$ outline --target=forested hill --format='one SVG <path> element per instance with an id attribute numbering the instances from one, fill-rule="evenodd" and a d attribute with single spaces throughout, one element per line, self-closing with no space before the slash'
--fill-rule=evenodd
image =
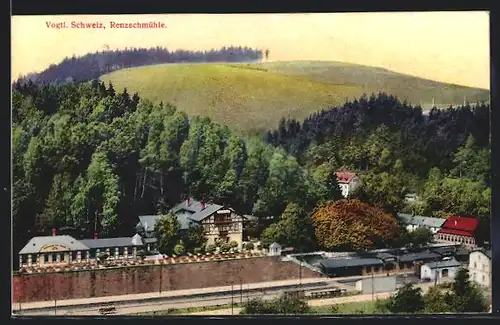
<path id="1" fill-rule="evenodd" d="M 267 139 L 273 146 L 256 137 L 246 138 L 206 118 L 192 117 L 170 105 L 156 104 L 95 81 L 88 83 L 38 86 L 32 83 L 14 88 L 12 97 L 13 107 L 13 215 L 14 251 L 18 251 L 34 234 L 49 234 L 52 227 L 71 226 L 82 230 L 82 237 L 91 237 L 96 226 L 100 236 L 128 236 L 133 234 L 138 215 L 161 213 L 188 195 L 200 200 L 229 204 L 240 214 L 252 213 L 259 217 L 280 215 L 288 203 L 297 203 L 310 212 L 319 202 L 341 197 L 333 170 L 348 169 L 358 172 L 365 182 L 354 196 L 392 212 L 405 210 L 430 215 L 444 216 L 451 214 L 475 216 L 487 220 L 490 213 L 490 153 L 488 131 L 489 106 L 465 107 L 448 110 L 435 110 L 425 119 L 418 107 L 402 104 L 393 97 L 383 94 L 344 104 L 344 108 L 336 108 L 313 115 L 302 124 L 295 122 L 283 122 L 278 131 L 269 133 Z M 424 199 L 419 206 L 407 207 L 403 204 L 405 194 L 416 190 Z M 298 160 L 284 150 L 297 154 Z M 291 150 L 299 144 L 300 151 Z"/>
<path id="2" fill-rule="evenodd" d="M 260 60 L 263 55 L 261 50 L 254 49 L 247 47 L 240 47 L 231 46 L 205 51 L 193 51 L 183 50 L 169 51 L 168 49 L 160 47 L 150 48 L 134 48 L 122 50 L 110 50 L 99 52 L 91 53 L 78 57 L 68 57 L 58 64 L 54 64 L 45 70 L 39 73 L 33 73 L 19 79 L 24 82 L 28 78 L 34 82 L 47 83 L 81 82 L 95 79 L 104 74 L 114 71 L 126 68 L 166 63 L 181 63 L 188 62 L 192 63 L 209 62 L 254 62 Z"/>

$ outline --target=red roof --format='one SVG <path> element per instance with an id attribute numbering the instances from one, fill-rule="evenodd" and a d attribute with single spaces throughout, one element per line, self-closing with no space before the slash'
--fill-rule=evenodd
<path id="1" fill-rule="evenodd" d="M 446 234 L 463 236 L 468 237 L 473 237 L 473 233 L 469 232 L 470 231 L 465 231 L 450 229 L 440 229 L 436 232 L 439 233 Z"/>
<path id="2" fill-rule="evenodd" d="M 339 183 L 350 183 L 352 180 L 356 175 L 355 173 L 347 172 L 335 172 L 337 179 Z"/>
<path id="3" fill-rule="evenodd" d="M 450 233 L 451 230 L 455 231 L 464 232 L 468 234 L 467 236 L 472 236 L 476 229 L 479 223 L 478 219 L 468 217 L 454 216 L 450 216 L 444 223 L 441 228 L 438 232 L 445 233 Z"/>

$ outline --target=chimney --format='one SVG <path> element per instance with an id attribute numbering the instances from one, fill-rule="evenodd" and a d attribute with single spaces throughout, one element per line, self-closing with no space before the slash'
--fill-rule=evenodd
<path id="1" fill-rule="evenodd" d="M 98 235 L 96 231 L 94 234 L 94 239 L 98 239 Z"/>
<path id="2" fill-rule="evenodd" d="M 53 228 L 52 231 L 52 236 L 56 236 L 56 228 Z"/>
<path id="3" fill-rule="evenodd" d="M 204 210 L 205 208 L 205 203 L 202 202 L 200 205 L 201 205 L 201 210 Z"/>
<path id="4" fill-rule="evenodd" d="M 189 197 L 186 201 L 186 206 L 189 206 L 190 205 L 190 201 Z"/>

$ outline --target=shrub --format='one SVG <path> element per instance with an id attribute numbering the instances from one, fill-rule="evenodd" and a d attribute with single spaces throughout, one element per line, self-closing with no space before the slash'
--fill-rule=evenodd
<path id="1" fill-rule="evenodd" d="M 245 249 L 248 250 L 253 250 L 254 248 L 254 244 L 252 242 L 248 242 L 245 246 Z"/>
<path id="2" fill-rule="evenodd" d="M 216 251 L 216 246 L 212 244 L 208 245 L 207 244 L 206 251 L 207 253 L 212 254 Z"/>

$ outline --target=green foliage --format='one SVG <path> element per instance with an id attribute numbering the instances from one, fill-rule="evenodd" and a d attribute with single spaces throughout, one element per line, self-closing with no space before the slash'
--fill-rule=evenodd
<path id="1" fill-rule="evenodd" d="M 311 309 L 308 305 L 306 301 L 299 299 L 291 297 L 282 297 L 272 300 L 266 301 L 259 299 L 253 299 L 244 304 L 241 314 L 254 315 L 261 315 L 284 314 L 288 315 L 299 314 L 307 314 L 311 312 Z"/>
<path id="2" fill-rule="evenodd" d="M 136 253 L 136 255 L 140 260 L 141 258 L 141 260 L 145 258 L 146 254 L 144 250 L 140 249 L 142 250 L 138 250 Z"/>
<path id="3" fill-rule="evenodd" d="M 175 246 L 173 250 L 173 253 L 178 256 L 180 256 L 184 255 L 186 251 L 184 245 L 183 241 L 181 239 Z"/>
<path id="4" fill-rule="evenodd" d="M 398 290 L 398 292 L 393 296 L 385 303 L 383 303 L 378 306 L 382 311 L 386 310 L 392 313 L 417 313 L 423 311 L 424 307 L 424 301 L 422 295 L 422 290 L 419 288 L 414 288 L 412 284 L 406 284 Z"/>
<path id="5" fill-rule="evenodd" d="M 276 126 L 281 117 L 290 115 L 298 119 L 304 119 L 314 112 L 336 105 L 342 104 L 345 98 L 358 98 L 364 93 L 378 92 L 382 89 L 414 103 L 424 102 L 431 104 L 434 96 L 437 103 L 463 104 L 463 96 L 480 100 L 488 100 L 490 94 L 485 90 L 446 85 L 376 68 L 338 62 L 311 61 L 273 62 L 249 65 L 243 64 L 169 64 L 140 67 L 116 71 L 99 78 L 105 82 L 112 81 L 116 89 L 128 88 L 132 92 L 140 92 L 141 97 L 174 104 L 191 116 L 201 115 L 206 116 L 221 124 L 230 125 L 237 130 L 268 129 Z M 296 110 L 292 107 L 301 107 Z"/>
<path id="6" fill-rule="evenodd" d="M 447 292 L 446 299 L 451 310 L 456 313 L 473 312 L 485 312 L 488 310 L 488 306 L 479 288 L 469 280 L 469 271 L 463 267 L 457 272 L 454 280 L 451 285 L 451 292 Z"/>
<path id="7" fill-rule="evenodd" d="M 229 247 L 232 249 L 234 249 L 238 247 L 238 243 L 236 241 L 233 241 L 229 242 Z"/>
<path id="8" fill-rule="evenodd" d="M 210 254 L 213 254 L 216 250 L 216 246 L 212 244 L 211 244 L 207 245 L 207 246 L 205 251 Z"/>
<path id="9" fill-rule="evenodd" d="M 303 209 L 298 204 L 290 203 L 280 217 L 278 222 L 270 225 L 269 227 L 265 229 L 260 238 L 262 246 L 267 248 L 274 242 L 276 242 L 283 246 L 287 246 L 294 247 L 300 250 L 313 249 L 315 241 L 314 238 L 314 233 L 311 222 Z"/>
<path id="10" fill-rule="evenodd" d="M 109 257 L 109 254 L 105 253 L 107 252 L 102 252 L 100 253 L 99 253 L 97 257 L 100 263 L 104 263 Z"/>
<path id="11" fill-rule="evenodd" d="M 207 241 L 203 228 L 203 226 L 199 224 L 193 224 L 188 228 L 187 233 L 187 238 L 184 238 L 184 242 L 186 243 L 186 249 L 187 251 L 191 251 L 197 248 L 201 248 L 205 246 Z"/>
<path id="12" fill-rule="evenodd" d="M 180 234 L 179 235 L 180 225 L 176 216 L 170 213 L 165 216 L 160 217 L 156 224 L 155 232 L 157 240 L 158 249 L 161 254 L 171 255 L 174 251 L 176 246 L 179 242 Z"/>
<path id="13" fill-rule="evenodd" d="M 249 242 L 245 244 L 245 249 L 249 251 L 253 250 L 254 248 L 254 244 L 251 242 Z"/>
<path id="14" fill-rule="evenodd" d="M 433 235 L 432 233 L 429 229 L 422 227 L 414 230 L 409 233 L 409 242 L 415 247 L 421 247 L 433 242 Z"/>

